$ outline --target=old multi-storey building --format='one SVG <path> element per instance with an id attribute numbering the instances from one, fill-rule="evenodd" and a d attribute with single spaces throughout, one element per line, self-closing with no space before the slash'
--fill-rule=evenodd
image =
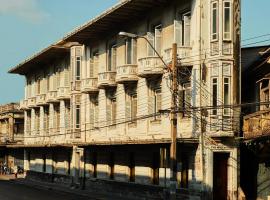
<path id="1" fill-rule="evenodd" d="M 1 148 L 0 155 L 0 165 L 1 167 L 4 163 L 11 169 L 15 168 L 14 167 L 14 166 L 18 166 L 23 167 L 24 153 L 23 149 L 21 145 L 23 145 L 24 133 L 24 123 L 23 119 L 24 115 L 22 110 L 19 110 L 19 104 L 15 103 L 11 103 L 4 105 L 0 105 L 0 144 Z"/>
<path id="2" fill-rule="evenodd" d="M 240 6 L 238 0 L 200 0 L 184 1 L 124 0 L 66 36 L 58 42 L 52 45 L 16 66 L 9 72 L 24 75 L 26 79 L 25 98 L 20 102 L 25 114 L 25 167 L 28 171 L 28 176 L 38 176 L 49 177 L 56 181 L 63 180 L 77 184 L 82 181 L 93 188 L 102 185 L 106 185 L 103 190 L 117 186 L 127 195 L 126 185 L 130 193 L 143 188 L 138 185 L 143 184 L 147 189 L 156 188 L 152 195 L 162 195 L 162 188 L 169 186 L 170 169 L 168 164 L 171 139 L 170 117 L 165 111 L 172 108 L 171 77 L 166 65 L 170 65 L 172 58 L 172 44 L 177 43 L 178 65 L 178 92 L 177 175 L 178 189 L 185 188 L 192 192 L 191 197 L 206 193 L 210 199 L 236 199 L 238 183 L 238 152 L 235 138 L 239 131 L 238 123 L 239 111 L 229 105 L 239 103 L 239 45 L 240 41 L 239 20 Z M 142 191 L 136 193 L 137 196 L 146 194 Z M 134 34 L 118 34 L 122 31 Z M 158 52 L 166 64 L 157 56 Z M 149 187 L 157 184 L 161 187 Z"/>
<path id="3" fill-rule="evenodd" d="M 270 115 L 269 106 L 269 72 L 270 74 L 269 66 L 270 52 L 269 45 L 265 46 L 262 46 L 243 48 L 242 53 L 243 66 L 242 73 L 242 84 L 243 88 L 242 92 L 243 112 L 244 116 L 243 121 L 243 135 L 244 141 L 241 147 L 241 185 L 248 199 L 270 199 L 270 168 L 269 164 L 270 154 L 269 136 L 270 136 L 269 124 L 270 120 L 269 115 Z"/>

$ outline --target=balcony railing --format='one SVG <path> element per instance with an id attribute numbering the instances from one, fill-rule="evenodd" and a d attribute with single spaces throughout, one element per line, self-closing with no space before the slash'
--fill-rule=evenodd
<path id="1" fill-rule="evenodd" d="M 38 106 L 46 105 L 47 104 L 46 99 L 46 94 L 41 94 L 37 96 L 36 103 Z"/>
<path id="2" fill-rule="evenodd" d="M 163 70 L 165 66 L 163 64 L 159 57 L 153 56 L 152 57 L 148 57 L 142 58 L 138 60 L 138 75 L 142 77 L 147 77 L 153 75 L 161 75 L 163 74 Z"/>
<path id="3" fill-rule="evenodd" d="M 0 107 L 0 113 L 3 113 L 15 110 L 17 110 L 21 107 L 20 106 L 19 104 L 11 103 L 13 104 L 9 104 L 1 106 Z"/>
<path id="4" fill-rule="evenodd" d="M 57 95 L 57 91 L 49 91 L 46 96 L 46 101 L 49 103 L 53 103 L 58 102 Z"/>
<path id="5" fill-rule="evenodd" d="M 130 81 L 136 81 L 138 80 L 137 71 L 137 64 L 127 64 L 125 65 L 119 66 L 117 67 L 116 82 L 118 83 L 122 83 Z"/>
<path id="6" fill-rule="evenodd" d="M 32 97 L 28 98 L 28 107 L 32 108 L 30 107 L 36 107 L 37 106 L 36 103 L 36 97 Z"/>
<path id="7" fill-rule="evenodd" d="M 254 139 L 260 137 L 266 136 L 270 136 L 270 109 L 267 110 L 259 111 L 249 115 L 245 116 L 244 119 L 243 130 L 245 140 L 246 139 Z"/>
<path id="8" fill-rule="evenodd" d="M 188 66 L 192 65 L 192 59 L 191 55 L 192 49 L 191 47 L 187 47 L 181 46 L 183 47 L 178 47 L 177 50 L 177 56 L 181 61 L 181 66 Z M 164 50 L 164 56 L 163 58 L 166 63 L 170 63 L 172 60 L 172 48 L 167 48 L 169 49 Z"/>
<path id="9" fill-rule="evenodd" d="M 98 86 L 99 88 L 108 87 L 116 86 L 116 82 L 115 80 L 116 76 L 116 72 L 111 71 L 108 71 L 100 73 L 98 75 Z"/>
<path id="10" fill-rule="evenodd" d="M 94 93 L 98 92 L 98 78 L 85 78 L 87 79 L 83 79 L 82 82 L 82 92 L 87 93 Z"/>
<path id="11" fill-rule="evenodd" d="M 59 87 L 58 91 L 57 92 L 57 99 L 61 100 L 62 99 L 70 99 L 70 87 Z"/>

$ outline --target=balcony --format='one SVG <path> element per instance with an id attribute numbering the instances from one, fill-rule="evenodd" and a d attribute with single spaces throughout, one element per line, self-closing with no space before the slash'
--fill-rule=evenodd
<path id="1" fill-rule="evenodd" d="M 57 92 L 57 99 L 60 100 L 70 99 L 70 87 L 59 87 L 58 91 Z"/>
<path id="2" fill-rule="evenodd" d="M 243 128 L 244 138 L 247 139 L 255 139 L 260 137 L 269 136 L 270 136 L 270 110 L 269 108 L 266 110 L 264 110 L 253 113 L 244 117 Z"/>
<path id="3" fill-rule="evenodd" d="M 135 64 L 125 64 L 127 65 L 119 66 L 117 67 L 116 82 L 119 83 L 123 83 L 131 81 L 136 81 L 138 80 L 137 71 L 137 65 Z"/>
<path id="4" fill-rule="evenodd" d="M 85 93 L 97 93 L 99 91 L 98 86 L 98 78 L 85 78 L 87 79 L 83 79 L 82 82 L 82 92 Z"/>
<path id="5" fill-rule="evenodd" d="M 33 107 L 37 107 L 36 102 L 36 97 L 30 97 L 32 98 L 28 98 L 28 107 L 33 108 Z"/>
<path id="6" fill-rule="evenodd" d="M 57 95 L 57 91 L 49 91 L 46 96 L 46 99 L 47 103 L 54 103 L 58 102 Z"/>
<path id="7" fill-rule="evenodd" d="M 28 109 L 28 100 L 22 100 L 21 99 L 19 108 L 23 110 Z"/>
<path id="8" fill-rule="evenodd" d="M 115 80 L 116 76 L 116 72 L 110 71 L 106 71 L 108 72 L 103 72 L 98 74 L 98 86 L 99 88 L 112 87 L 116 86 L 116 82 Z"/>
<path id="9" fill-rule="evenodd" d="M 152 57 L 148 57 L 142 58 L 138 60 L 138 76 L 140 76 L 146 78 L 153 75 L 161 75 L 163 74 L 163 70 L 164 66 L 162 62 L 159 57 L 153 56 Z"/>
<path id="10" fill-rule="evenodd" d="M 46 105 L 47 104 L 46 99 L 46 94 L 41 94 L 37 96 L 36 103 L 38 106 Z"/>
<path id="11" fill-rule="evenodd" d="M 188 66 L 192 65 L 192 59 L 191 55 L 192 49 L 191 47 L 187 47 L 181 46 L 183 47 L 178 47 L 177 50 L 177 55 L 178 57 L 181 61 L 181 66 Z M 166 63 L 170 63 L 172 60 L 172 48 L 167 48 L 169 49 L 164 50 L 164 56 L 163 58 Z"/>

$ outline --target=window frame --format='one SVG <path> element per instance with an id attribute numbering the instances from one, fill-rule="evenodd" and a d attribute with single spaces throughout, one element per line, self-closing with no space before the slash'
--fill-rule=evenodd
<path id="1" fill-rule="evenodd" d="M 219 97 L 218 92 L 219 89 L 218 78 L 217 76 L 213 76 L 212 78 L 211 76 L 211 94 L 212 92 L 211 106 L 213 107 L 217 107 L 218 105 L 218 95 Z M 218 109 L 214 109 L 214 108 L 213 109 L 211 113 L 211 115 L 216 116 L 218 115 Z M 214 96 L 214 91 L 215 89 L 216 91 L 216 99 Z M 216 87 L 214 90 L 214 86 L 216 86 Z M 214 80 L 216 80 L 215 84 L 214 81 Z"/>
<path id="2" fill-rule="evenodd" d="M 81 56 L 76 56 L 75 59 L 75 63 L 76 61 L 75 66 L 75 79 L 76 81 L 80 81 L 81 79 Z"/>
<path id="3" fill-rule="evenodd" d="M 230 105 L 231 99 L 231 77 L 229 76 L 223 76 L 223 102 L 224 106 L 226 105 Z M 223 115 L 226 116 L 230 116 L 230 108 L 224 108 L 223 111 Z M 228 88 L 228 92 L 227 101 L 228 101 L 226 104 L 225 99 L 225 89 L 226 85 Z M 225 83 L 225 79 L 228 79 L 228 82 Z"/>
<path id="4" fill-rule="evenodd" d="M 223 40 L 226 41 L 231 41 L 232 39 L 232 2 L 227 0 L 225 1 L 223 1 L 223 6 L 222 4 L 223 8 Z M 228 25 L 229 31 L 227 32 L 225 32 L 226 24 L 226 19 L 225 17 L 226 13 L 226 9 L 229 9 L 229 27 Z M 224 6 L 228 3 L 229 3 L 229 7 Z M 230 34 L 229 35 L 228 39 L 226 36 L 225 38 L 226 34 Z"/>
<path id="5" fill-rule="evenodd" d="M 211 9 L 210 13 L 211 13 L 210 28 L 211 41 L 212 42 L 218 41 L 219 37 L 219 9 L 218 10 L 219 6 L 218 1 L 213 1 L 215 2 L 211 2 Z M 214 11 L 216 11 L 215 16 L 215 22 L 217 23 L 214 23 Z M 214 33 L 214 24 L 216 26 L 216 30 Z M 214 5 L 216 5 L 215 9 L 214 6 Z M 217 37 L 214 37 L 215 36 Z"/>

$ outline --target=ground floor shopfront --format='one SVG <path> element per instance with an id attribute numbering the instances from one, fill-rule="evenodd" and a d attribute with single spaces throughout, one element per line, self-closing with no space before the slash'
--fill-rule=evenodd
<path id="1" fill-rule="evenodd" d="M 25 148 L 24 153 L 24 165 L 27 172 L 26 178 L 53 182 L 70 186 L 102 191 L 107 192 L 118 192 L 128 196 L 144 196 L 159 198 L 163 198 L 164 190 L 169 189 L 170 172 L 169 161 L 169 144 L 162 144 L 106 145 L 72 146 L 66 147 L 45 147 Z M 208 199 L 236 199 L 237 195 L 237 148 L 229 146 L 221 148 L 215 148 L 207 147 L 202 155 L 200 146 L 197 141 L 192 143 L 178 143 L 177 148 L 177 176 L 178 194 L 187 199 L 199 199 L 203 196 Z M 202 159 L 204 163 L 204 168 L 202 165 Z"/>

